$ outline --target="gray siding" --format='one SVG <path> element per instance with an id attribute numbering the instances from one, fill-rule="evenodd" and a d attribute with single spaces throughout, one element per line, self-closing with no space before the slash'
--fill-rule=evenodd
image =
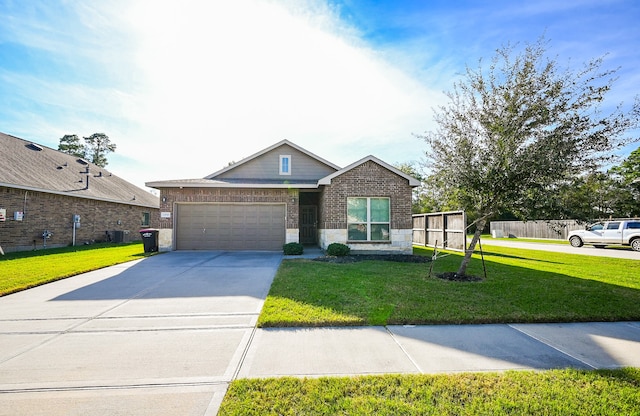
<path id="1" fill-rule="evenodd" d="M 216 176 L 216 179 L 244 179 L 249 180 L 253 179 L 268 180 L 288 180 L 292 181 L 301 180 L 317 180 L 335 172 L 335 169 L 325 164 L 290 146 L 285 144 L 239 166 L 235 168 Z M 280 175 L 279 172 L 280 155 L 291 155 L 291 161 L 290 163 L 291 175 Z"/>

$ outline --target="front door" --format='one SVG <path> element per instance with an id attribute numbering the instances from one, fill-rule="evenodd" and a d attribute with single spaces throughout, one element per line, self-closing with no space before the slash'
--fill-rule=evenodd
<path id="1" fill-rule="evenodd" d="M 317 206 L 300 206 L 300 244 L 317 244 Z"/>

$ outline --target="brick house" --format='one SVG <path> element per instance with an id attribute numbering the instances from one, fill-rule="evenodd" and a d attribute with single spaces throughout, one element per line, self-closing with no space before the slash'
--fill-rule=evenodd
<path id="1" fill-rule="evenodd" d="M 0 246 L 5 251 L 17 251 L 48 247 L 54 247 L 83 244 L 87 242 L 140 240 L 139 228 L 155 225 L 159 216 L 158 197 L 114 175 L 105 169 L 71 155 L 15 137 L 0 133 Z M 42 237 L 45 231 L 50 233 L 49 239 Z"/>
<path id="2" fill-rule="evenodd" d="M 284 243 L 294 242 L 326 248 L 332 242 L 348 244 L 353 252 L 412 253 L 412 215 L 411 210 L 412 188 L 419 185 L 418 181 L 375 157 L 368 156 L 344 168 L 340 168 L 287 140 L 284 140 L 202 179 L 172 180 L 149 182 L 145 185 L 160 190 L 160 250 L 193 250 L 210 249 L 233 250 L 281 250 Z"/>

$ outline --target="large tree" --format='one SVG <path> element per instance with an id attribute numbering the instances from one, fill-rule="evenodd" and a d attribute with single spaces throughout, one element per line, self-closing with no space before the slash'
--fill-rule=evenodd
<path id="1" fill-rule="evenodd" d="M 72 135 L 66 135 L 59 139 L 59 143 L 58 150 L 65 153 L 81 158 L 86 158 L 86 149 L 85 145 L 81 142 L 79 137 L 74 134 Z"/>
<path id="2" fill-rule="evenodd" d="M 103 133 L 95 133 L 88 137 L 84 137 L 84 140 L 87 145 L 87 153 L 90 158 L 92 163 L 101 167 L 105 167 L 108 163 L 106 155 L 111 152 L 115 151 L 116 147 L 116 144 L 111 142 L 108 136 Z"/>
<path id="3" fill-rule="evenodd" d="M 444 185 L 441 191 L 448 194 L 447 199 L 455 199 L 461 209 L 477 212 L 476 230 L 457 273 L 463 276 L 488 217 L 508 211 L 526 219 L 531 210 L 545 201 L 574 175 L 594 169 L 609 161 L 615 150 L 635 139 L 627 137 L 625 133 L 638 126 L 640 115 L 640 101 L 636 100 L 631 109 L 626 111 L 620 106 L 604 115 L 600 104 L 614 83 L 616 70 L 602 70 L 602 58 L 588 62 L 578 71 L 560 68 L 556 60 L 547 57 L 547 41 L 542 38 L 534 44 L 527 44 L 520 52 L 512 44 L 499 48 L 487 68 L 482 60 L 476 69 L 467 67 L 463 76 L 447 94 L 449 102 L 435 110 L 436 130 L 422 135 L 428 146 L 426 155 L 433 172 Z"/>

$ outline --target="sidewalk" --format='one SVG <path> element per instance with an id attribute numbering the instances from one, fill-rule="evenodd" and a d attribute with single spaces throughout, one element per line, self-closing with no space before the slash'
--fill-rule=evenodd
<path id="1" fill-rule="evenodd" d="M 291 376 L 317 377 L 393 373 L 442 373 L 475 371 L 540 370 L 563 368 L 597 369 L 627 367 L 640 367 L 640 322 L 616 322 L 612 323 L 514 324 L 398 326 L 378 327 L 312 328 L 277 328 L 257 330 L 237 373 L 240 378 Z"/>

